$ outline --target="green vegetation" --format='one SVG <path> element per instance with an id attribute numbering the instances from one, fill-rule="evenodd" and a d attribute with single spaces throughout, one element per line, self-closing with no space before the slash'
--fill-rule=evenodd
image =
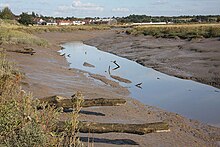
<path id="1" fill-rule="evenodd" d="M 170 16 L 172 17 L 164 16 L 156 16 L 138 15 L 133 15 L 135 14 L 124 17 L 120 17 L 116 18 L 119 23 L 136 23 L 153 22 L 165 22 L 182 23 L 193 23 L 198 22 L 207 23 L 211 23 L 218 22 L 219 15 L 209 15 L 205 16 L 201 15 L 193 16 Z"/>
<path id="2" fill-rule="evenodd" d="M 31 24 L 32 26 L 34 22 L 33 21 L 33 20 L 32 16 L 27 14 L 28 13 L 22 13 L 20 16 L 20 20 L 19 18 L 18 22 L 24 25 L 28 25 L 27 26 Z"/>
<path id="3" fill-rule="evenodd" d="M 1 11 L 0 12 L 0 18 L 3 19 L 10 19 L 10 20 L 14 19 L 15 16 L 8 7 L 6 7 Z"/>
<path id="4" fill-rule="evenodd" d="M 37 37 L 21 28 L 26 28 L 23 26 L 18 24 L 16 21 L 12 20 L 0 20 L 0 44 L 17 44 L 32 45 L 43 46 L 47 46 L 48 44 L 49 43 L 45 40 Z"/>
<path id="5" fill-rule="evenodd" d="M 82 26 L 37 26 L 21 27 L 17 28 L 17 30 L 22 30 L 26 32 L 30 33 L 39 32 L 37 33 L 48 32 L 71 32 L 81 30 L 89 31 L 96 30 L 105 30 L 110 29 L 110 27 L 105 25 L 84 25 Z"/>
<path id="6" fill-rule="evenodd" d="M 0 32 L 0 44 L 24 44 L 31 45 L 46 46 L 48 45 L 47 41 L 46 41 L 26 32 L 13 29 L 12 29 L 5 27 L 1 27 L 0 30 L 1 34 Z"/>
<path id="7" fill-rule="evenodd" d="M 96 25 L 76 26 L 24 26 L 20 24 L 13 20 L 1 20 L 0 18 L 0 44 L 23 44 L 28 45 L 47 46 L 48 44 L 49 43 L 45 40 L 37 37 L 32 33 L 52 32 L 71 32 L 79 30 L 88 30 L 86 31 L 95 30 L 101 30 L 110 29 L 110 27 L 105 25 Z"/>
<path id="8" fill-rule="evenodd" d="M 173 38 L 178 37 L 182 39 L 193 38 L 199 38 L 203 37 L 205 38 L 220 37 L 220 24 L 190 24 L 188 25 L 155 25 L 141 26 L 135 27 L 132 29 L 126 31 L 127 34 L 138 35 L 142 35 L 140 34 L 147 35 L 151 35 L 156 37 L 169 38 Z"/>
<path id="9" fill-rule="evenodd" d="M 81 108 L 81 104 L 83 99 L 81 94 L 78 101 L 74 107 L 76 107 L 75 111 L 73 111 L 71 124 L 66 124 L 66 129 L 62 132 L 54 132 L 61 111 L 45 104 L 40 104 L 35 98 L 34 100 L 31 94 L 21 90 L 20 84 L 19 84 L 22 77 L 22 74 L 17 71 L 14 66 L 5 59 L 5 55 L 0 52 L 0 146 L 17 147 L 24 146 L 22 147 L 39 146 L 82 146 L 82 145 L 77 136 L 78 134 L 78 114 Z M 38 110 L 39 105 L 43 109 Z"/>

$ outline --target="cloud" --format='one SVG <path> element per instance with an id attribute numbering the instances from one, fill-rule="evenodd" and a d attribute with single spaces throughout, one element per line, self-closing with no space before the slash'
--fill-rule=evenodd
<path id="1" fill-rule="evenodd" d="M 11 5 L 7 3 L 0 3 L 0 8 L 10 7 L 9 6 Z"/>
<path id="2" fill-rule="evenodd" d="M 82 3 L 81 0 L 74 0 L 72 4 L 73 5 L 64 5 L 58 6 L 57 10 L 54 15 L 58 16 L 67 15 L 65 16 L 70 15 L 72 15 L 72 13 L 75 13 L 75 15 L 79 15 L 84 14 L 88 15 L 96 12 L 100 12 L 104 11 L 104 7 L 98 5 L 93 3 Z M 80 10 L 80 14 L 78 13 Z"/>
<path id="3" fill-rule="evenodd" d="M 63 13 L 67 13 L 72 11 L 74 9 L 70 6 L 62 5 L 64 6 L 59 6 L 58 8 L 58 12 Z"/>
<path id="4" fill-rule="evenodd" d="M 74 0 L 72 6 L 73 9 L 78 10 L 94 11 L 102 11 L 105 9 L 103 7 L 96 4 L 90 3 L 82 3 L 81 0 Z"/>
<path id="5" fill-rule="evenodd" d="M 168 0 L 158 0 L 154 2 L 153 5 L 164 5 L 169 3 Z"/>
<path id="6" fill-rule="evenodd" d="M 128 12 L 131 11 L 127 8 L 113 8 L 112 11 L 115 12 Z"/>
<path id="7" fill-rule="evenodd" d="M 45 5 L 49 5 L 49 4 L 48 0 L 39 0 L 38 4 L 39 3 Z"/>

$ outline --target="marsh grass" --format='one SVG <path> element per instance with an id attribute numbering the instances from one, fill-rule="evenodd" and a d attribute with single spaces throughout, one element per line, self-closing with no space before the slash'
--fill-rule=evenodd
<path id="1" fill-rule="evenodd" d="M 17 71 L 13 65 L 5 59 L 5 55 L 0 52 L 0 146 L 16 147 L 45 146 L 63 146 L 67 145 L 78 146 L 82 146 L 77 137 L 78 133 L 78 119 L 82 97 L 79 100 L 77 107 L 72 116 L 72 120 L 71 124 L 67 124 L 67 128 L 72 128 L 58 133 L 54 131 L 54 127 L 55 128 L 59 118 L 60 112 L 59 110 L 45 104 L 40 104 L 38 100 L 34 99 L 30 93 L 27 93 L 21 89 L 20 85 L 20 81 L 23 75 Z M 40 106 L 43 109 L 41 110 L 36 109 Z M 52 135 L 57 133 L 57 136 Z M 66 133 L 68 135 L 62 135 Z"/>
<path id="2" fill-rule="evenodd" d="M 0 20 L 0 44 L 17 44 L 34 45 L 41 46 L 45 47 L 48 46 L 48 42 L 45 40 L 38 37 L 34 35 L 34 33 L 53 32 L 71 32 L 81 30 L 89 31 L 96 30 L 103 30 L 110 29 L 110 27 L 106 25 L 95 25 L 75 26 L 25 26 L 21 25 L 15 21 L 7 20 Z"/>
<path id="3" fill-rule="evenodd" d="M 87 31 L 98 30 L 105 30 L 110 29 L 110 27 L 106 25 L 84 25 L 82 26 L 28 26 L 30 27 L 23 26 L 16 29 L 21 30 L 23 30 L 30 33 L 39 32 L 37 33 L 48 32 L 71 32 L 81 30 Z"/>
<path id="4" fill-rule="evenodd" d="M 1 27 L 0 30 L 0 44 L 19 44 L 32 45 L 43 46 L 47 46 L 48 44 L 49 43 L 45 40 L 37 37 L 32 34 L 26 33 L 28 32 L 21 31 L 14 29 L 13 29 L 9 27 Z"/>
<path id="5" fill-rule="evenodd" d="M 135 27 L 132 29 L 126 31 L 127 34 L 138 35 L 151 35 L 156 37 L 169 38 L 173 38 L 178 37 L 182 39 L 195 38 L 199 38 L 203 37 L 205 38 L 220 37 L 220 24 L 187 24 L 189 25 L 183 24 L 185 25 L 157 25 L 139 26 Z"/>

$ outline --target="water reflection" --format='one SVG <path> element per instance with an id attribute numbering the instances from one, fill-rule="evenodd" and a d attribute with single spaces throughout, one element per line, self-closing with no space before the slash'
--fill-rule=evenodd
<path id="1" fill-rule="evenodd" d="M 61 45 L 65 48 L 59 52 L 64 55 L 69 63 L 71 68 L 75 68 L 97 74 L 103 75 L 110 79 L 117 81 L 117 80 L 110 78 L 109 72 L 113 75 L 118 76 L 131 81 L 132 83 L 127 83 L 119 82 L 123 86 L 128 87 L 132 97 L 137 99 L 146 104 L 162 108 L 169 111 L 178 113 L 183 115 L 189 118 L 200 120 L 207 123 L 214 124 L 220 124 L 220 106 L 220 90 L 216 88 L 189 80 L 185 80 L 170 76 L 156 71 L 150 68 L 147 68 L 132 61 L 114 55 L 109 53 L 103 52 L 94 47 L 86 45 L 81 42 L 73 42 Z M 93 67 L 89 67 L 85 66 L 85 62 L 90 64 L 95 66 Z M 112 70 L 117 67 L 116 63 L 121 67 L 114 70 Z M 139 84 L 140 87 L 138 88 L 137 84 Z"/>

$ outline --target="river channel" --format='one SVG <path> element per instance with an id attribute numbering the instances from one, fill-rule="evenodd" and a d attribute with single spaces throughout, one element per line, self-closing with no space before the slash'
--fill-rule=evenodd
<path id="1" fill-rule="evenodd" d="M 150 68 L 145 67 L 133 61 L 105 52 L 99 50 L 95 47 L 84 44 L 81 42 L 72 42 L 60 45 L 64 48 L 59 51 L 61 55 L 65 56 L 67 60 L 70 64 L 70 68 L 79 69 L 88 72 L 105 76 L 109 79 L 119 82 L 121 86 L 127 87 L 131 94 L 131 97 L 136 99 L 147 105 L 155 106 L 164 109 L 168 111 L 177 113 L 189 118 L 199 120 L 205 123 L 216 125 L 220 125 L 220 90 L 211 86 L 199 83 L 194 81 L 181 79 L 164 74 L 154 70 Z M 131 81 L 131 83 L 127 82 L 121 82 L 111 77 L 110 74 Z"/>

